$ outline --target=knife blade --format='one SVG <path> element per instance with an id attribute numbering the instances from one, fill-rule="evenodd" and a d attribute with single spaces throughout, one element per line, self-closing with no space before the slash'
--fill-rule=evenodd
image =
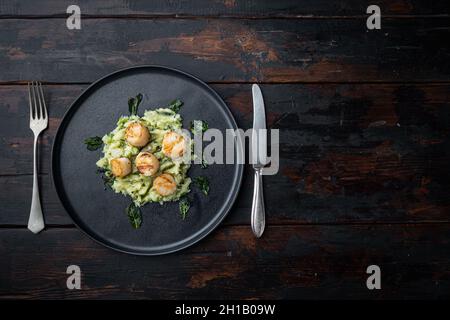
<path id="1" fill-rule="evenodd" d="M 265 109 L 264 101 L 260 87 L 256 84 L 253 84 L 252 88 L 253 102 L 253 121 L 252 144 L 252 163 L 254 168 L 261 168 L 266 164 L 267 154 L 266 124 Z"/>
<path id="2" fill-rule="evenodd" d="M 253 84 L 252 88 L 253 104 L 253 110 L 254 114 L 253 118 L 252 147 L 251 153 L 252 163 L 255 173 L 254 189 L 251 216 L 251 226 L 254 234 L 258 239 L 263 234 L 265 227 L 265 212 L 263 192 L 262 170 L 266 163 L 267 155 L 266 123 L 264 102 L 261 90 L 257 84 Z"/>

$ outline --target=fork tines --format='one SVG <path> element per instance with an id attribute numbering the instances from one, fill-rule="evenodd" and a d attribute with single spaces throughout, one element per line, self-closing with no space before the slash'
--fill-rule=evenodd
<path id="1" fill-rule="evenodd" d="M 29 102 L 30 106 L 30 121 L 41 120 L 47 120 L 48 116 L 47 114 L 47 110 L 44 98 L 41 82 L 33 81 L 28 83 Z"/>

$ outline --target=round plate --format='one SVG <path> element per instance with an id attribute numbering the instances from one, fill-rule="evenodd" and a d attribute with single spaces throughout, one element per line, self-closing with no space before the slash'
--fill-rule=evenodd
<path id="1" fill-rule="evenodd" d="M 118 71 L 99 80 L 87 88 L 76 100 L 65 115 L 55 137 L 52 153 L 52 176 L 59 198 L 76 225 L 93 239 L 110 248 L 127 253 L 143 255 L 154 255 L 170 253 L 187 247 L 197 242 L 213 230 L 225 217 L 235 200 L 242 180 L 243 166 L 238 164 L 230 165 L 211 164 L 205 169 L 193 164 L 188 174 L 191 178 L 200 175 L 208 177 L 210 184 L 210 194 L 206 196 L 192 183 L 190 196 L 192 205 L 184 221 L 180 216 L 178 202 L 169 202 L 164 204 L 150 203 L 142 207 L 143 223 L 139 229 L 134 229 L 130 224 L 124 209 L 131 203 L 131 199 L 104 187 L 101 176 L 97 172 L 96 162 L 102 155 L 101 150 L 88 151 L 83 142 L 86 137 L 101 136 L 113 130 L 119 117 L 128 114 L 128 98 L 142 93 L 144 97 L 137 114 L 143 115 L 144 110 L 164 106 L 174 99 L 178 98 L 185 102 L 179 113 L 183 116 L 183 128 L 188 128 L 191 120 L 206 120 L 211 128 L 216 128 L 224 132 L 227 129 L 236 129 L 237 125 L 225 103 L 214 90 L 197 78 L 182 71 L 160 66 L 141 66 Z M 235 147 L 235 154 L 242 152 L 241 148 Z"/>

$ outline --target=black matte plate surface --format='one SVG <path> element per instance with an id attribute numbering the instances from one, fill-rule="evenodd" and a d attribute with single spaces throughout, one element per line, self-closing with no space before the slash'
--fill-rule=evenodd
<path id="1" fill-rule="evenodd" d="M 180 112 L 183 118 L 183 127 L 188 128 L 190 121 L 197 119 L 206 120 L 211 128 L 223 129 L 238 128 L 229 110 L 221 98 L 207 85 L 198 79 L 181 71 L 158 66 L 145 66 L 131 68 L 113 73 L 91 85 L 73 104 L 63 119 L 55 138 L 52 157 L 52 174 L 56 190 L 65 208 L 77 226 L 95 240 L 111 248 L 128 253 L 146 255 L 164 254 L 182 249 L 193 244 L 203 238 L 221 222 L 231 207 L 238 193 L 242 177 L 243 165 L 226 165 L 214 164 L 203 170 L 199 165 L 192 165 L 188 176 L 206 175 L 210 182 L 210 194 L 206 197 L 192 184 L 190 194 L 193 204 L 185 221 L 180 218 L 178 202 L 170 202 L 163 205 L 156 203 L 149 203 L 142 208 L 143 223 L 140 229 L 131 228 L 125 209 L 131 201 L 129 197 L 118 194 L 109 189 L 105 190 L 101 177 L 97 172 L 96 162 L 102 155 L 101 150 L 88 151 L 83 141 L 86 137 L 101 136 L 113 130 L 119 117 L 128 114 L 128 98 L 140 93 L 144 96 L 138 112 L 141 116 L 145 109 L 152 109 L 166 105 L 175 98 L 180 98 L 185 103 Z"/>

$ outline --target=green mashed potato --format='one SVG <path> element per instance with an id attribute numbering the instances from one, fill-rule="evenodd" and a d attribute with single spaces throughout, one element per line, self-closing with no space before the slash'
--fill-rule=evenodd
<path id="1" fill-rule="evenodd" d="M 103 157 L 96 162 L 97 166 L 105 170 L 107 174 L 111 175 L 110 161 L 115 158 L 126 157 L 132 162 L 132 172 L 123 178 L 115 177 L 111 187 L 115 192 L 131 197 L 136 206 L 141 206 L 150 202 L 158 202 L 162 204 L 163 202 L 179 200 L 182 196 L 190 192 L 190 186 L 191 180 L 187 175 L 190 164 L 177 160 L 173 160 L 162 153 L 162 141 L 165 134 L 170 131 L 182 128 L 182 119 L 179 114 L 168 108 L 162 108 L 154 110 L 146 110 L 143 117 L 135 116 L 123 116 L 118 120 L 116 129 L 102 137 L 104 145 L 103 150 Z M 146 146 L 139 148 L 133 146 L 127 143 L 125 139 L 125 130 L 130 123 L 138 121 L 147 127 L 150 133 L 150 141 Z M 159 160 L 160 164 L 158 172 L 153 176 L 145 176 L 138 171 L 135 164 L 135 159 L 140 151 L 147 151 L 152 153 Z M 177 189 L 175 193 L 167 196 L 162 196 L 153 189 L 153 179 L 163 173 L 170 173 L 174 178 L 177 185 Z M 189 145 L 187 150 L 191 149 Z"/>

